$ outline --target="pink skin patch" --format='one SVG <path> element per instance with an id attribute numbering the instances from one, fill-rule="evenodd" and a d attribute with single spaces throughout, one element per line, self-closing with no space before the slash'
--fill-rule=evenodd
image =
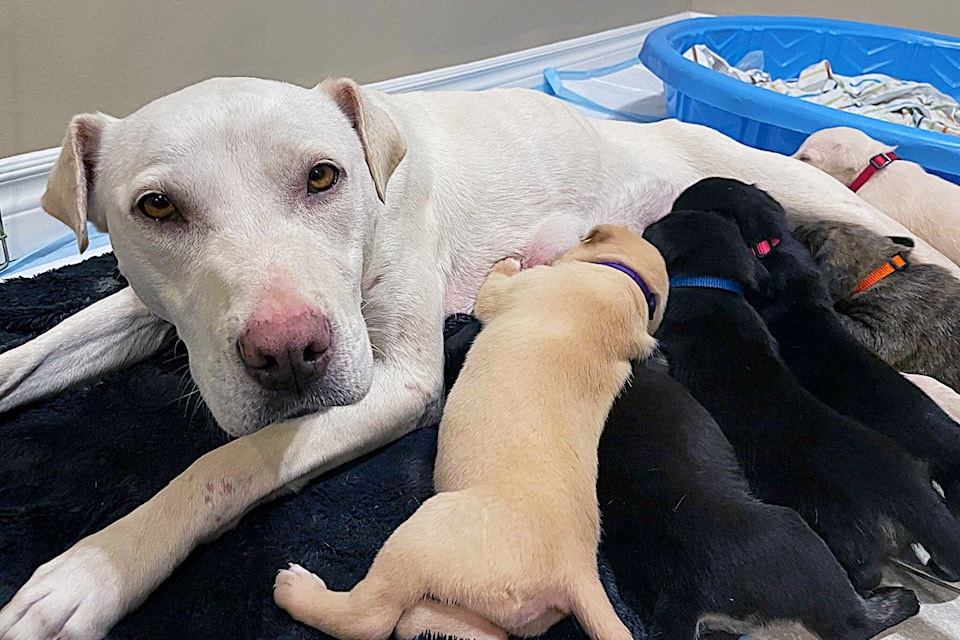
<path id="1" fill-rule="evenodd" d="M 581 231 L 582 221 L 557 219 L 545 223 L 538 228 L 533 237 L 528 248 L 523 254 L 522 265 L 526 268 L 542 265 L 551 265 L 567 251 L 579 242 Z"/>
<path id="2" fill-rule="evenodd" d="M 515 244 L 512 249 L 508 249 L 510 243 L 504 243 L 505 249 L 498 255 L 489 251 L 464 264 L 470 268 L 458 272 L 447 281 L 444 302 L 444 314 L 471 312 L 473 308 L 478 289 L 496 262 L 510 255 L 519 258 L 523 269 L 541 265 L 551 265 L 570 248 L 579 242 L 580 236 L 586 229 L 584 220 L 560 215 L 551 218 L 542 223 L 533 234 L 526 249 L 518 251 Z"/>
<path id="3" fill-rule="evenodd" d="M 557 252 L 556 248 L 545 243 L 534 243 L 524 253 L 522 261 L 523 267 L 527 268 L 544 265 L 552 265 L 555 260 L 564 253 L 561 251 Z"/>

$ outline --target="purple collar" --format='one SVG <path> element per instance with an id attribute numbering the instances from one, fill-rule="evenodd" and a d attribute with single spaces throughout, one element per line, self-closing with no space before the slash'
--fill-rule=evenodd
<path id="1" fill-rule="evenodd" d="M 607 266 L 615 269 L 629 276 L 639 287 L 643 293 L 648 306 L 649 318 L 653 319 L 656 306 L 656 299 L 643 279 L 638 274 L 628 267 L 622 264 L 613 262 L 597 262 L 596 264 Z"/>

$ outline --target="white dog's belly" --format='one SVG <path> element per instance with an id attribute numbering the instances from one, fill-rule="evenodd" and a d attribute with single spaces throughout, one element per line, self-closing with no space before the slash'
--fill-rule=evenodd
<path id="1" fill-rule="evenodd" d="M 515 216 L 510 227 L 501 229 L 497 237 L 475 238 L 474 247 L 479 248 L 473 255 L 454 256 L 452 273 L 446 279 L 444 302 L 444 315 L 471 312 L 480 286 L 493 264 L 505 257 L 518 257 L 525 268 L 551 264 L 580 240 L 585 233 L 596 224 L 607 223 L 622 225 L 637 233 L 667 214 L 681 188 L 679 183 L 647 174 L 611 181 L 609 186 L 594 199 L 585 199 L 569 212 L 541 215 Z M 630 168 L 629 173 L 636 174 L 635 163 Z M 619 171 L 610 171 L 610 175 L 617 175 Z"/>

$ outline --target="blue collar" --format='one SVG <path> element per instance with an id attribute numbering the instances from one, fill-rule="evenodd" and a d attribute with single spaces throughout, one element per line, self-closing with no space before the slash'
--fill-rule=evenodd
<path id="1" fill-rule="evenodd" d="M 681 276 L 671 277 L 669 283 L 671 288 L 677 288 L 694 287 L 719 289 L 735 293 L 742 296 L 743 294 L 743 287 L 739 282 L 729 279 L 711 276 L 695 276 L 689 277 Z"/>
<path id="2" fill-rule="evenodd" d="M 656 299 L 643 279 L 638 274 L 628 267 L 622 264 L 613 262 L 598 262 L 597 264 L 607 266 L 615 269 L 631 277 L 641 290 L 645 298 L 648 308 L 649 319 L 653 319 L 656 306 Z"/>

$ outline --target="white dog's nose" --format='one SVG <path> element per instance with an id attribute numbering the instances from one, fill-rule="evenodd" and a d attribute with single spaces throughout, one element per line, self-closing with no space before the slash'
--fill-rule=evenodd
<path id="1" fill-rule="evenodd" d="M 295 393 L 300 396 L 307 387 L 325 373 L 329 359 L 331 336 L 329 321 L 323 313 L 311 306 L 265 316 L 255 313 L 247 323 L 237 342 L 239 354 L 249 374 L 265 389 Z"/>

